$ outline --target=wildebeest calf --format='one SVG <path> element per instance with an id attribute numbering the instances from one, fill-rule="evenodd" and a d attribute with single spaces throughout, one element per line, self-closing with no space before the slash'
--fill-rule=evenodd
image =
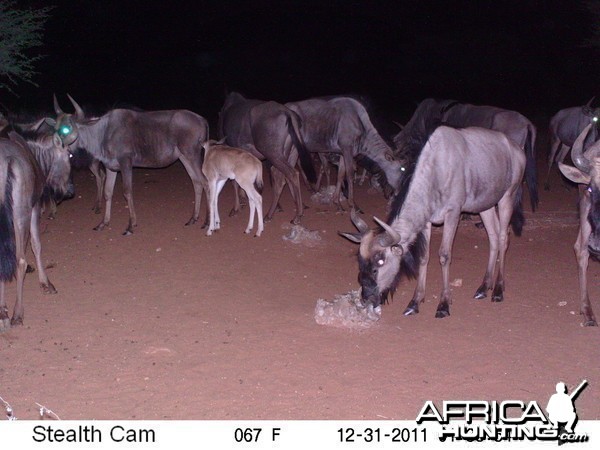
<path id="1" fill-rule="evenodd" d="M 262 164 L 260 160 L 245 150 L 224 145 L 220 142 L 208 140 L 203 146 L 205 150 L 202 171 L 207 179 L 209 196 L 209 213 L 210 221 L 207 235 L 212 235 L 213 231 L 220 229 L 220 218 L 218 210 L 218 197 L 224 185 L 228 179 L 235 180 L 246 193 L 249 201 L 249 221 L 245 233 L 250 233 L 253 227 L 255 212 L 258 216 L 258 226 L 255 236 L 259 237 L 264 229 L 261 191 L 263 186 L 262 173 Z"/>

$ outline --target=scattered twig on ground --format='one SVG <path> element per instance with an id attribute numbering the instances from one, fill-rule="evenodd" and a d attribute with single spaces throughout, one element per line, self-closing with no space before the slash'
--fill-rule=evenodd
<path id="1" fill-rule="evenodd" d="M 51 410 L 40 404 L 36 402 L 36 404 L 39 408 L 40 419 L 42 420 L 46 418 L 48 418 L 54 420 L 61 420 L 59 416 Z"/>
<path id="2" fill-rule="evenodd" d="M 2 397 L 0 397 L 0 401 L 4 407 L 7 419 L 8 420 L 17 420 L 17 419 L 14 415 L 13 410 L 9 403 L 5 401 Z"/>

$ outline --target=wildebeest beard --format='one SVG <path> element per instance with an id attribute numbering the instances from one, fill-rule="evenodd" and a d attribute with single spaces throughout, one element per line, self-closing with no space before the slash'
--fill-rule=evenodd
<path id="1" fill-rule="evenodd" d="M 588 216 L 588 221 L 590 224 L 592 232 L 591 232 L 588 244 L 588 250 L 591 256 L 596 260 L 600 260 L 600 188 L 591 186 L 590 191 L 590 210 Z"/>

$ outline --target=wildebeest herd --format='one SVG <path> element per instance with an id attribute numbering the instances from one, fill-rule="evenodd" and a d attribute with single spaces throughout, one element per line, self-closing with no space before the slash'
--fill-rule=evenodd
<path id="1" fill-rule="evenodd" d="M 104 217 L 95 230 L 102 230 L 110 224 L 113 192 L 118 171 L 122 174 L 124 195 L 129 209 L 129 221 L 124 235 L 132 234 L 137 223 L 132 190 L 132 168 L 163 168 L 180 159 L 192 181 L 195 193 L 193 213 L 186 226 L 199 222 L 202 196 L 206 191 L 208 236 L 219 229 L 218 195 L 228 178 L 247 192 L 250 214 L 246 234 L 253 230 L 254 216 L 258 215 L 257 237 L 263 233 L 262 206 L 263 160 L 271 171 L 273 195 L 265 220 L 272 219 L 286 183 L 296 206 L 292 223 L 300 224 L 304 211 L 301 190 L 301 178 L 311 185 L 317 180 L 313 156 L 319 156 L 322 171 L 330 159 L 338 165 L 338 179 L 333 200 L 340 210 L 344 185 L 351 218 L 359 233 L 339 233 L 360 246 L 357 254 L 362 305 L 380 306 L 393 294 L 403 276 L 417 278 L 416 290 L 405 311 L 405 315 L 417 314 L 424 299 L 432 225 L 444 225 L 439 254 L 443 285 L 435 317 L 449 316 L 451 248 L 462 213 L 479 214 L 489 238 L 489 258 L 483 280 L 473 297 L 482 299 L 491 291 L 491 300 L 497 302 L 504 300 L 505 255 L 508 247 L 510 228 L 518 237 L 524 225 L 522 195 L 525 182 L 533 211 L 538 202 L 535 156 L 536 127 L 520 113 L 489 106 L 477 106 L 449 100 L 427 99 L 420 103 L 413 116 L 388 145 L 377 130 L 362 102 L 350 97 L 326 97 L 282 104 L 272 101 L 250 100 L 238 93 L 229 93 L 218 117 L 217 141 L 210 141 L 208 120 L 188 110 L 152 111 L 113 109 L 100 116 L 90 116 L 69 96 L 75 113 L 65 113 L 54 97 L 54 115 L 27 124 L 0 117 L 0 332 L 23 323 L 23 282 L 27 266 L 25 252 L 30 239 L 43 292 L 56 293 L 46 274 L 42 259 L 39 227 L 42 209 L 73 195 L 70 158 L 82 151 L 89 157 L 89 165 L 97 180 L 98 196 L 95 209 L 99 213 L 100 197 L 105 199 Z M 600 141 L 596 142 L 598 111 L 591 108 L 591 101 L 584 106 L 559 111 L 550 123 L 551 141 L 549 169 L 556 163 L 565 177 L 579 185 L 579 207 L 580 227 L 575 249 L 579 270 L 582 315 L 586 326 L 597 326 L 587 291 L 586 273 L 590 254 L 600 257 Z M 378 226 L 372 230 L 360 216 L 353 194 L 354 175 L 358 165 L 371 172 L 372 183 L 389 196 L 387 220 L 374 218 Z M 11 319 L 4 294 L 4 284 L 17 277 L 17 298 Z M 574 166 L 564 164 L 569 150 Z M 239 210 L 239 199 L 236 187 L 236 203 L 232 212 Z"/>

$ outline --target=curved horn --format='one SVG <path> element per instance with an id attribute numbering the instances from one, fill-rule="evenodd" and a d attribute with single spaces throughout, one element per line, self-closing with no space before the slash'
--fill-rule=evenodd
<path id="1" fill-rule="evenodd" d="M 54 109 L 56 114 L 59 115 L 65 114 L 64 113 L 60 107 L 57 100 L 56 94 L 53 94 Z"/>
<path id="2" fill-rule="evenodd" d="M 400 234 L 389 225 L 376 217 L 374 219 L 385 231 L 389 237 L 389 239 L 386 239 L 385 242 L 382 242 L 382 245 L 391 246 L 399 242 L 400 240 Z"/>
<path id="3" fill-rule="evenodd" d="M 576 167 L 584 173 L 589 175 L 591 168 L 591 164 L 585 157 L 583 153 L 583 144 L 593 124 L 589 124 L 581 133 L 577 138 L 572 148 L 571 154 L 571 158 Z"/>
<path id="4" fill-rule="evenodd" d="M 591 104 L 595 98 L 595 96 L 594 96 L 587 102 L 586 106 L 591 107 Z"/>
<path id="5" fill-rule="evenodd" d="M 85 116 L 85 114 L 81 107 L 75 101 L 68 93 L 67 96 L 71 102 L 75 110 L 76 119 L 83 119 Z"/>
<path id="6" fill-rule="evenodd" d="M 351 218 L 351 221 L 361 234 L 365 234 L 369 229 L 369 228 L 365 221 L 361 218 L 359 216 L 354 208 L 353 207 L 350 214 Z"/>

